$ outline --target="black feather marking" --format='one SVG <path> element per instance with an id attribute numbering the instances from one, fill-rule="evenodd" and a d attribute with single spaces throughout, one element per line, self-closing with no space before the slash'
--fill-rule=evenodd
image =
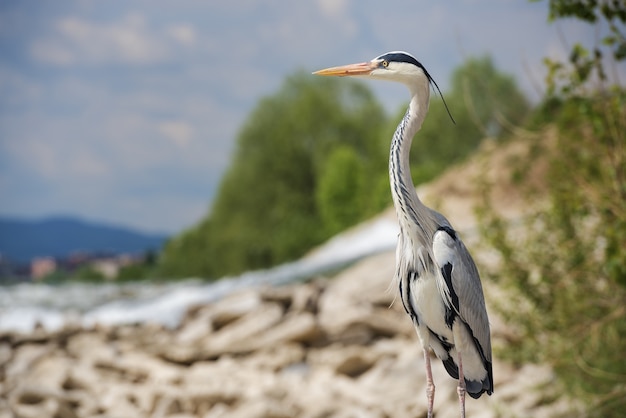
<path id="1" fill-rule="evenodd" d="M 401 279 L 399 282 L 399 291 L 404 309 L 407 314 L 411 315 L 411 313 L 408 307 L 406 301 L 405 303 L 405 298 L 403 292 L 403 283 Z"/>
<path id="2" fill-rule="evenodd" d="M 481 358 L 483 365 L 487 372 L 487 377 L 481 382 L 482 386 L 480 391 L 473 394 L 468 391 L 472 397 L 476 399 L 481 396 L 481 394 L 485 392 L 490 396 L 493 392 L 493 381 L 492 362 L 487 360 L 482 347 L 470 328 L 464 321 L 463 324 L 471 336 L 474 342 L 474 344 Z"/>
<path id="3" fill-rule="evenodd" d="M 471 380 L 465 379 L 467 392 L 472 398 L 477 399 L 485 392 L 490 396 L 493 392 L 493 385 L 492 366 L 491 362 L 485 360 L 482 351 L 476 340 L 474 339 L 476 346 L 477 346 L 483 361 L 483 364 L 487 371 L 487 377 L 481 381 Z M 437 339 L 442 346 L 446 351 L 448 355 L 446 359 L 442 359 L 442 364 L 449 375 L 454 379 L 458 379 L 459 377 L 458 367 L 450 353 L 453 345 L 448 342 L 440 336 L 429 329 L 431 336 Z"/>
<path id="4" fill-rule="evenodd" d="M 477 399 L 485 392 L 490 396 L 493 392 L 493 381 L 492 362 L 487 360 L 485 356 L 482 348 L 478 340 L 474 336 L 472 331 L 464 321 L 462 324 L 464 325 L 471 336 L 474 342 L 474 344 L 481 358 L 483 365 L 487 372 L 486 378 L 481 381 L 479 386 L 475 383 L 471 384 L 475 381 L 469 381 L 466 378 L 466 383 L 470 382 L 470 385 L 466 385 L 469 393 L 472 398 Z M 470 386 L 473 389 L 470 393 Z"/>
<path id="5" fill-rule="evenodd" d="M 376 57 L 380 60 L 385 60 L 388 62 L 400 62 L 412 64 L 416 66 L 422 70 L 428 79 L 431 84 L 436 88 L 443 102 L 447 112 L 450 118 L 455 125 L 456 123 L 452 116 L 450 111 L 440 89 L 432 76 L 428 72 L 426 69 L 419 61 L 409 54 L 402 52 L 392 52 Z"/>
<path id="6" fill-rule="evenodd" d="M 470 334 L 471 334 L 478 351 L 481 357 L 482 362 L 487 372 L 487 376 L 482 382 L 482 387 L 480 391 L 474 394 L 467 392 L 475 399 L 479 398 L 485 391 L 490 396 L 493 392 L 493 379 L 492 362 L 487 360 L 484 355 L 482 348 L 477 339 L 473 335 L 470 329 Z"/>
<path id="7" fill-rule="evenodd" d="M 452 305 L 455 311 L 455 312 L 459 312 L 459 301 L 458 296 L 455 291 L 453 287 L 452 280 L 452 273 L 453 267 L 451 263 L 446 263 L 441 269 L 442 275 L 444 279 L 450 295 Z M 451 323 L 447 325 L 451 325 Z M 446 320 L 447 322 L 447 317 Z"/>
<path id="8" fill-rule="evenodd" d="M 452 378 L 457 379 L 459 378 L 458 368 L 452 357 L 449 354 L 447 359 L 442 361 L 444 367 L 448 373 Z"/>
<path id="9" fill-rule="evenodd" d="M 438 231 L 442 231 L 446 232 L 455 242 L 458 238 L 457 237 L 457 235 L 454 229 L 448 226 L 440 226 L 438 229 Z"/>
<path id="10" fill-rule="evenodd" d="M 426 75 L 430 78 L 425 68 L 419 61 L 409 54 L 402 52 L 398 51 L 396 52 L 392 52 L 384 54 L 376 58 L 378 60 L 384 60 L 388 62 L 400 62 L 412 64 L 422 69 Z"/>
<path id="11" fill-rule="evenodd" d="M 493 380 L 491 370 L 491 363 L 489 362 L 485 366 L 488 372 L 488 377 L 482 381 L 477 381 L 465 379 L 467 393 L 473 398 L 476 399 L 480 397 L 485 391 L 490 395 L 492 394 L 493 390 L 492 384 Z M 453 347 L 452 345 L 444 341 L 436 334 L 431 331 L 431 334 L 435 336 L 439 341 L 448 354 L 447 358 L 442 360 L 442 364 L 449 375 L 454 379 L 459 379 L 459 374 L 458 367 L 450 353 L 450 351 Z"/>
<path id="12" fill-rule="evenodd" d="M 437 339 L 446 352 L 447 354 L 447 358 L 442 360 L 443 365 L 450 376 L 458 380 L 458 368 L 449 352 L 452 350 L 453 346 L 447 339 L 435 333 L 429 329 L 433 337 Z"/>
<path id="13" fill-rule="evenodd" d="M 447 326 L 451 329 L 454 322 L 458 315 L 457 312 L 453 309 L 446 306 L 445 311 L 445 322 Z"/>
<path id="14" fill-rule="evenodd" d="M 417 313 L 413 307 L 411 302 L 413 295 L 412 297 L 410 282 L 418 279 L 417 273 L 413 271 L 409 271 L 407 274 L 407 285 L 405 290 L 402 282 L 404 281 L 400 280 L 399 287 L 400 294 L 405 311 L 409 315 L 416 325 L 419 325 L 419 319 Z"/>

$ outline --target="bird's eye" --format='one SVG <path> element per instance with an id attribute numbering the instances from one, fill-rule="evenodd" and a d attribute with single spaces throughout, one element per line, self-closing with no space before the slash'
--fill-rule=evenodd
<path id="1" fill-rule="evenodd" d="M 385 68 L 387 68 L 389 64 L 388 61 L 384 60 L 381 63 L 381 65 Z"/>

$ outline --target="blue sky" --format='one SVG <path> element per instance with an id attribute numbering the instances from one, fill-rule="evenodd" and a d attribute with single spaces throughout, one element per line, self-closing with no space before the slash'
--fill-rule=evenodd
<path id="1" fill-rule="evenodd" d="M 190 1 L 139 0 L 129 1 L 70 0 L 66 1 L 3 1 L 0 7 L 0 214 L 32 219 L 57 214 L 70 214 L 93 220 L 133 227 L 144 231 L 175 233 L 196 223 L 207 213 L 222 173 L 227 167 L 239 127 L 260 98 L 276 91 L 285 76 L 299 69 L 314 70 L 328 66 L 368 60 L 388 50 L 409 50 L 425 65 L 445 92 L 451 72 L 469 56 L 490 53 L 499 69 L 515 75 L 521 87 L 536 102 L 546 74 L 540 60 L 545 56 L 562 57 L 567 48 L 562 39 L 594 41 L 594 29 L 573 22 L 556 25 L 547 24 L 547 1 L 460 0 L 443 2 L 399 0 L 374 1 L 340 0 L 291 1 L 281 0 Z M 384 83 L 371 83 L 372 88 L 391 114 L 408 99 L 403 87 Z"/>

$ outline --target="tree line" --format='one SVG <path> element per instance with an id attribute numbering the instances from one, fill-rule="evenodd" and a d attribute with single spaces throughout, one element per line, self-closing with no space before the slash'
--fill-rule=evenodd
<path id="1" fill-rule="evenodd" d="M 200 224 L 171 239 L 160 256 L 159 274 L 169 277 L 200 277 L 215 279 L 253 269 L 265 268 L 297 258 L 337 233 L 374 215 L 391 204 L 387 166 L 390 139 L 405 107 L 391 117 L 387 115 L 367 85 L 360 81 L 316 77 L 304 72 L 298 72 L 288 77 L 276 94 L 261 99 L 239 132 L 232 164 L 223 177 L 212 207 Z M 441 100 L 433 94 L 428 117 L 411 151 L 412 170 L 416 184 L 429 180 L 472 152 L 486 135 L 498 138 L 505 138 L 508 132 L 501 122 L 521 123 L 528 113 L 529 105 L 511 77 L 498 71 L 489 56 L 469 60 L 455 71 L 445 97 L 456 122 L 451 121 Z"/>

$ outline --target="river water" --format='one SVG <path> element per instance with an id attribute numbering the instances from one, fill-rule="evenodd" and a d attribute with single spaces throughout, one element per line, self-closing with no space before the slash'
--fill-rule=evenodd
<path id="1" fill-rule="evenodd" d="M 143 282 L 119 284 L 112 283 L 96 284 L 84 284 L 76 283 L 57 285 L 25 283 L 0 287 L 0 331 L 15 331 L 29 333 L 38 324 L 49 330 L 59 329 L 69 322 L 81 324 L 88 327 L 97 323 L 107 325 L 152 322 L 171 327 L 178 325 L 186 310 L 191 306 L 216 300 L 236 290 L 256 286 L 279 285 L 301 280 L 336 269 L 369 255 L 393 249 L 397 240 L 398 228 L 395 221 L 386 217 L 381 217 L 333 238 L 312 253 L 302 259 L 267 270 L 255 271 L 209 283 L 198 279 L 190 279 L 176 282 L 158 283 Z"/>

